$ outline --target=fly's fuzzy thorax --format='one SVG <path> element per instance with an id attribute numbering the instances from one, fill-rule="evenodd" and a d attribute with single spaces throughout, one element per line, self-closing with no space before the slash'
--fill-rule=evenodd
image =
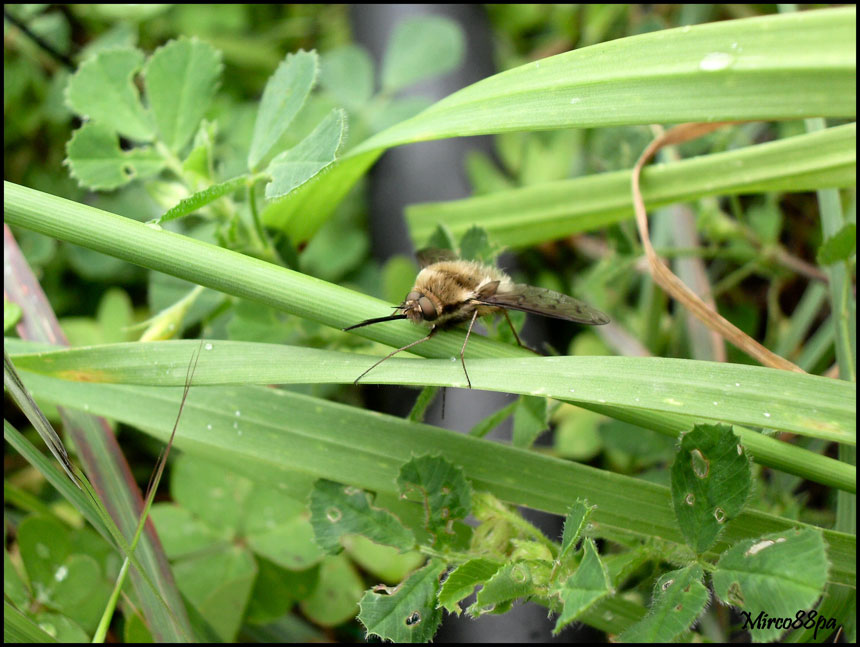
<path id="1" fill-rule="evenodd" d="M 424 293 L 431 292 L 442 302 L 446 304 L 455 301 L 463 301 L 474 297 L 475 293 L 482 285 L 497 280 L 504 284 L 511 283 L 510 278 L 502 271 L 494 267 L 471 261 L 444 261 L 425 267 L 417 276 L 414 289 Z"/>
<path id="2" fill-rule="evenodd" d="M 494 267 L 468 261 L 443 261 L 425 267 L 419 274 L 410 295 L 419 294 L 429 299 L 435 310 L 435 318 L 429 319 L 416 305 L 408 300 L 404 303 L 407 316 L 415 323 L 424 322 L 435 325 L 442 325 L 456 323 L 470 318 L 477 308 L 480 316 L 496 311 L 496 307 L 480 305 L 474 301 L 478 296 L 481 289 L 490 283 L 499 282 L 499 287 L 506 287 L 512 284 L 510 278 L 503 272 Z"/>

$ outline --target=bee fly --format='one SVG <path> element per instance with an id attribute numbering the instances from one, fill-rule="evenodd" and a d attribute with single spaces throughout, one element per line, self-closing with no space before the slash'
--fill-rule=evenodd
<path id="1" fill-rule="evenodd" d="M 500 312 L 504 314 L 519 345 L 524 347 L 507 313 L 507 309 L 518 310 L 579 323 L 601 325 L 609 322 L 609 318 L 603 313 L 572 297 L 547 289 L 515 283 L 504 273 L 493 266 L 458 259 L 452 251 L 429 248 L 419 251 L 417 257 L 421 268 L 414 286 L 400 305 L 394 308 L 401 312 L 383 317 L 369 319 L 344 329 L 346 331 L 377 323 L 399 319 L 410 319 L 413 323 L 430 325 L 430 331 L 425 337 L 395 350 L 375 363 L 355 380 L 356 384 L 365 375 L 385 360 L 400 352 L 430 339 L 439 330 L 446 329 L 469 320 L 467 335 L 460 352 L 460 358 L 469 388 L 471 384 L 465 364 L 464 353 L 473 326 L 477 317 Z"/>

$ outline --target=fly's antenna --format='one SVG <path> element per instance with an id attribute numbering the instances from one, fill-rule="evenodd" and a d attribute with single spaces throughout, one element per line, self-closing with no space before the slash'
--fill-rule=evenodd
<path id="1" fill-rule="evenodd" d="M 388 316 L 371 319 L 366 320 L 357 324 L 353 325 L 343 329 L 343 331 L 347 331 L 361 327 L 382 322 L 400 319 L 406 319 L 408 315 L 404 314 L 393 314 Z"/>

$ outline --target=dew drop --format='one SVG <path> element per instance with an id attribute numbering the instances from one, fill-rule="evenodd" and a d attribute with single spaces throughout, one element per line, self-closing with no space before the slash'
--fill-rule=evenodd
<path id="1" fill-rule="evenodd" d="M 57 582 L 61 582 L 66 579 L 68 573 L 68 569 L 64 564 L 57 569 L 55 573 L 54 578 Z"/>
<path id="2" fill-rule="evenodd" d="M 212 350 L 213 348 L 213 344 L 211 343 L 207 343 L 204 345 L 204 349 L 207 350 Z"/>
<path id="3" fill-rule="evenodd" d="M 734 57 L 730 54 L 722 52 L 712 52 L 703 57 L 699 64 L 699 68 L 703 71 L 719 71 L 727 68 L 735 61 Z"/>
<path id="4" fill-rule="evenodd" d="M 342 513 L 339 508 L 335 507 L 329 507 L 326 511 L 326 518 L 332 523 L 337 523 L 342 517 Z"/>
<path id="5" fill-rule="evenodd" d="M 737 448 L 738 455 L 743 455 L 743 450 L 741 445 L 739 444 L 738 443 Z"/>
<path id="6" fill-rule="evenodd" d="M 212 426 L 211 424 L 207 424 L 207 430 L 212 430 Z"/>
<path id="7" fill-rule="evenodd" d="M 769 418 L 771 417 L 771 414 L 768 412 L 764 412 L 764 417 Z"/>
<path id="8" fill-rule="evenodd" d="M 690 493 L 689 493 L 684 497 L 684 502 L 688 505 L 692 506 L 695 502 L 695 498 L 694 494 Z"/>
<path id="9" fill-rule="evenodd" d="M 722 508 L 718 507 L 714 509 L 714 516 L 717 522 L 721 524 L 725 522 L 727 516 L 725 512 Z"/>

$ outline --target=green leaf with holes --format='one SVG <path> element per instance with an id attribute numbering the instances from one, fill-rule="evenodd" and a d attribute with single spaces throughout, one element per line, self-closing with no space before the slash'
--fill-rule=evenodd
<path id="1" fill-rule="evenodd" d="M 360 534 L 375 542 L 405 550 L 415 547 L 415 538 L 411 530 L 407 528 L 392 514 L 385 510 L 373 507 L 368 493 L 361 489 L 321 478 L 315 484 L 310 496 L 311 523 L 316 543 L 328 553 L 335 554 L 342 550 L 341 539 L 344 534 Z"/>
<path id="2" fill-rule="evenodd" d="M 800 611 L 812 607 L 824 591 L 828 568 L 826 545 L 818 529 L 804 528 L 768 534 L 756 539 L 747 539 L 739 542 L 722 555 L 712 576 L 714 592 L 724 603 L 736 606 L 744 614 L 750 614 L 750 621 L 754 622 L 763 613 L 763 619 L 795 619 Z M 769 624 L 750 628 L 754 642 L 775 641 L 788 627 L 779 623 Z"/>
<path id="3" fill-rule="evenodd" d="M 153 148 L 141 147 L 126 151 L 121 150 L 115 132 L 107 126 L 89 121 L 76 131 L 67 144 L 66 152 L 67 156 L 65 163 L 69 166 L 71 173 L 82 187 L 97 190 L 111 190 L 121 187 L 136 178 L 152 176 L 159 172 L 165 165 L 162 157 Z"/>
<path id="4" fill-rule="evenodd" d="M 444 562 L 434 559 L 394 589 L 378 586 L 364 594 L 360 602 L 360 612 L 358 617 L 367 630 L 368 637 L 372 635 L 398 643 L 410 643 L 429 642 L 434 636 L 442 618 L 442 610 L 436 607 L 436 598 L 439 587 L 438 576 L 444 569 Z"/>
<path id="5" fill-rule="evenodd" d="M 674 511 L 682 532 L 688 544 L 700 554 L 711 547 L 727 523 L 740 513 L 749 494 L 751 485 L 751 475 L 749 461 L 731 427 L 724 425 L 704 425 L 695 425 L 692 431 L 684 435 L 671 472 L 671 488 Z"/>
<path id="6" fill-rule="evenodd" d="M 420 501 L 426 512 L 426 528 L 433 538 L 433 543 L 437 548 L 455 542 L 457 538 L 453 525 L 454 521 L 465 518 L 471 512 L 471 488 L 464 475 L 463 470 L 439 456 L 420 456 L 412 459 L 401 468 L 397 481 L 402 495 L 408 499 Z"/>
<path id="7" fill-rule="evenodd" d="M 66 90 L 66 103 L 77 114 L 103 126 L 112 133 L 117 133 L 137 141 L 151 141 L 155 135 L 151 116 L 142 105 L 134 80 L 135 74 L 143 64 L 144 56 L 138 49 L 124 48 L 104 51 L 82 63 L 69 81 Z"/>
<path id="8" fill-rule="evenodd" d="M 655 587 L 650 609 L 647 616 L 627 629 L 618 639 L 622 642 L 664 643 L 674 641 L 678 636 L 689 629 L 703 611 L 709 599 L 709 592 L 703 583 L 703 568 L 697 564 L 689 567 L 669 572 L 659 578 Z"/>

